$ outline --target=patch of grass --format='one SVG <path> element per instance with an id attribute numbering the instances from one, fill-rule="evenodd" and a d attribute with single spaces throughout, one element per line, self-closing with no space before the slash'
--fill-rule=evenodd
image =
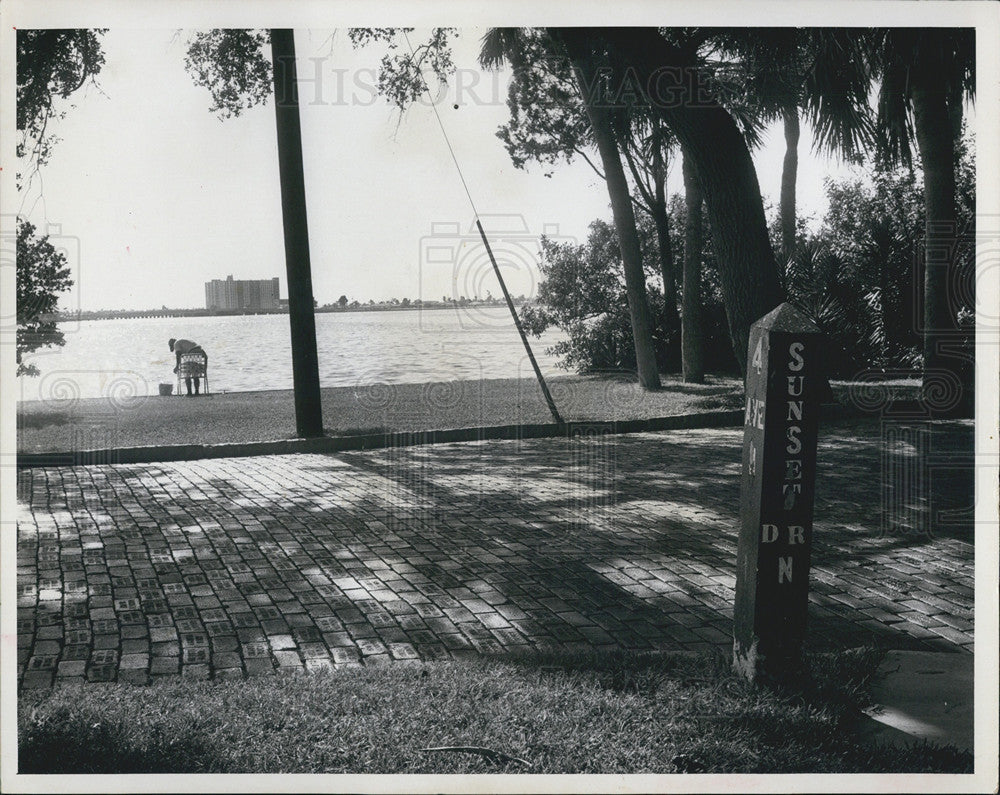
<path id="1" fill-rule="evenodd" d="M 21 694 L 19 717 L 19 768 L 22 773 L 244 772 L 277 773 L 555 773 L 798 772 L 969 772 L 971 755 L 931 746 L 912 752 L 857 740 L 850 727 L 863 698 L 864 684 L 879 662 L 875 653 L 813 657 L 806 687 L 785 691 L 750 686 L 733 676 L 722 656 L 668 655 L 664 656 L 612 655 L 558 656 L 345 669 L 328 674 L 212 682 L 163 681 L 154 686 L 96 685 Z M 461 751 L 425 751 L 438 746 L 474 746 L 498 752 L 501 756 Z"/>

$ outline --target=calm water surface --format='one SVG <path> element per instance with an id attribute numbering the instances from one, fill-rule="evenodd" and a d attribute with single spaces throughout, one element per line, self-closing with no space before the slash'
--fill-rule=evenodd
<path id="1" fill-rule="evenodd" d="M 36 364 L 42 375 L 32 378 L 19 378 L 19 400 L 106 397 L 122 398 L 158 393 L 158 383 L 175 383 L 173 355 L 166 344 L 170 337 L 193 339 L 209 354 L 209 375 L 212 392 L 293 388 L 288 315 L 254 316 L 187 318 L 142 318 L 122 320 L 94 320 L 63 324 L 66 346 L 38 351 L 27 360 Z M 451 309 L 316 314 L 317 343 L 321 386 L 353 386 L 362 384 L 533 377 L 531 366 L 506 307 L 467 307 Z M 544 375 L 566 374 L 556 367 L 557 357 L 546 355 L 545 349 L 564 337 L 560 331 L 546 333 L 540 340 L 528 337 Z"/>

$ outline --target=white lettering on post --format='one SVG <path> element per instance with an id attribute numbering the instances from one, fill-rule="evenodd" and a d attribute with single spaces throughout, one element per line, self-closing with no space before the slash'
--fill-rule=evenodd
<path id="1" fill-rule="evenodd" d="M 762 543 L 771 543 L 777 540 L 779 533 L 777 525 L 771 524 L 762 524 Z"/>
<path id="2" fill-rule="evenodd" d="M 800 342 L 792 342 L 789 347 L 789 354 L 792 358 L 788 366 L 790 371 L 797 372 L 803 368 L 804 361 L 801 352 L 804 348 L 804 344 Z"/>
<path id="3" fill-rule="evenodd" d="M 778 559 L 778 583 L 781 584 L 787 580 L 788 582 L 792 582 L 792 564 L 793 558 L 789 556 L 790 557 L 783 557 Z"/>
<path id="4" fill-rule="evenodd" d="M 745 412 L 745 425 L 754 427 L 763 430 L 764 426 L 765 406 L 765 400 L 753 397 L 747 398 L 747 404 Z"/>
<path id="5" fill-rule="evenodd" d="M 794 508 L 796 500 L 796 495 L 800 494 L 803 486 L 799 483 L 794 484 L 788 483 L 784 483 L 783 488 L 784 501 L 783 504 L 784 510 L 788 511 Z"/>
<path id="6" fill-rule="evenodd" d="M 789 545 L 805 544 L 804 535 L 804 526 L 792 525 L 788 527 L 789 539 Z"/>

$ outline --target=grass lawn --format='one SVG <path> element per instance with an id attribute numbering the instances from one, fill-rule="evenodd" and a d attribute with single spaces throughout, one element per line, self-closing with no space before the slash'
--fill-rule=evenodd
<path id="1" fill-rule="evenodd" d="M 859 739 L 853 727 L 880 654 L 872 649 L 809 657 L 810 676 L 803 686 L 782 692 L 748 685 L 732 676 L 723 656 L 662 655 L 560 656 L 347 668 L 328 673 L 205 682 L 162 681 L 152 686 L 96 685 L 21 694 L 19 706 L 19 773 L 229 772 L 246 773 L 499 773 L 972 772 L 971 754 L 927 745 L 905 751 Z M 445 746 L 480 750 L 424 750 Z"/>
<path id="2" fill-rule="evenodd" d="M 142 395 L 117 401 L 106 399 L 54 400 L 18 403 L 17 415 L 19 452 L 43 452 L 175 444 L 243 443 L 293 438 L 296 426 L 292 391 L 272 391 L 220 393 L 193 399 Z M 325 388 L 320 392 L 325 433 L 332 436 L 392 432 L 552 423 L 552 418 L 537 382 L 533 378 L 481 380 Z M 678 376 L 664 376 L 664 389 L 650 393 L 640 388 L 632 375 L 618 373 L 565 376 L 550 379 L 548 385 L 564 420 L 603 421 L 654 418 L 743 407 L 742 384 L 738 379 L 710 375 L 702 385 L 683 384 Z"/>
<path id="3" fill-rule="evenodd" d="M 17 451 L 29 453 L 175 444 L 245 443 L 293 438 L 296 431 L 293 392 L 275 391 L 223 393 L 195 399 L 141 395 L 117 401 L 105 399 L 55 400 L 18 403 L 17 412 Z M 547 423 L 553 420 L 535 379 L 498 379 L 426 383 L 323 388 L 321 395 L 325 432 L 329 436 Z M 609 421 L 647 419 L 744 408 L 742 380 L 726 375 L 707 375 L 704 384 L 685 384 L 677 374 L 662 375 L 663 389 L 651 392 L 641 389 L 631 373 L 602 373 L 549 378 L 549 389 L 563 419 L 570 421 Z M 868 383 L 833 382 L 833 400 L 847 406 L 877 408 L 892 399 L 916 399 L 919 382 L 900 381 Z"/>

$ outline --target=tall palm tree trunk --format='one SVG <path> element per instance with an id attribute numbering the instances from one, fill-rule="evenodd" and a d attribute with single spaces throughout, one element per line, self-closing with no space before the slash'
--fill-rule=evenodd
<path id="1" fill-rule="evenodd" d="M 296 85 L 294 37 L 292 29 L 272 29 L 271 37 L 277 140 L 286 268 L 288 280 L 294 399 L 298 435 L 305 438 L 323 436 L 323 431 L 313 299 L 299 109 Z"/>
<path id="2" fill-rule="evenodd" d="M 693 162 L 703 192 L 720 279 L 720 287 L 726 308 L 733 351 L 741 372 L 745 372 L 750 326 L 780 304 L 783 298 L 775 257 L 769 240 L 756 172 L 742 136 L 731 117 L 721 108 L 691 108 L 663 109 L 675 119 L 674 128 L 678 138 Z"/>
<path id="3" fill-rule="evenodd" d="M 653 151 L 654 196 L 651 204 L 652 216 L 657 236 L 660 267 L 663 284 L 664 300 L 664 326 L 668 336 L 666 355 L 671 371 L 677 366 L 680 355 L 680 317 L 677 304 L 677 289 L 666 197 L 666 170 L 662 150 L 656 140 Z"/>
<path id="4" fill-rule="evenodd" d="M 972 401 L 972 366 L 962 366 L 960 357 L 946 353 L 950 347 L 953 353 L 959 335 L 956 297 L 958 258 L 954 163 L 955 153 L 946 92 L 935 79 L 935 69 L 924 67 L 915 71 L 911 92 L 914 117 L 914 129 L 921 158 L 924 177 L 925 219 L 923 335 L 924 373 L 925 385 L 935 372 L 945 370 L 959 377 L 963 391 L 962 399 L 968 407 Z"/>
<path id="5" fill-rule="evenodd" d="M 669 371 L 673 372 L 680 363 L 680 336 L 681 322 L 678 306 L 677 284 L 674 272 L 673 257 L 673 247 L 669 227 L 669 218 L 665 202 L 656 201 L 652 207 L 652 214 L 657 236 L 660 269 L 664 287 L 663 306 L 664 329 L 667 336 L 665 353 Z"/>
<path id="6" fill-rule="evenodd" d="M 791 105 L 783 110 L 783 124 L 786 147 L 783 163 L 780 197 L 780 215 L 782 235 L 782 254 L 779 263 L 779 271 L 784 274 L 788 260 L 794 255 L 796 240 L 796 189 L 798 158 L 797 148 L 800 136 L 800 127 L 797 106 Z"/>
<path id="7" fill-rule="evenodd" d="M 746 142 L 731 115 L 713 99 L 690 95 L 690 85 L 702 86 L 698 79 L 682 81 L 683 85 L 675 91 L 675 73 L 664 69 L 676 65 L 685 70 L 694 68 L 688 56 L 668 43 L 655 28 L 606 28 L 599 34 L 614 47 L 618 65 L 612 78 L 642 90 L 652 112 L 672 130 L 682 147 L 694 162 L 704 195 L 719 272 L 721 292 L 726 308 L 733 350 L 741 372 L 745 372 L 750 325 L 781 303 L 785 296 L 779 280 L 776 261 L 769 239 L 757 175 Z M 591 28 L 585 35 L 595 35 Z"/>
<path id="8" fill-rule="evenodd" d="M 702 213 L 703 198 L 700 185 L 691 159 L 683 153 L 682 165 L 687 213 L 685 233 L 683 271 L 682 322 L 681 332 L 683 380 L 687 383 L 702 383 L 704 379 L 704 342 L 701 297 L 701 283 L 702 271 L 701 254 L 703 242 Z"/>
<path id="9" fill-rule="evenodd" d="M 647 390 L 659 389 L 661 385 L 652 340 L 652 327 L 635 218 L 630 194 L 608 109 L 592 99 L 589 88 L 594 85 L 595 74 L 586 55 L 571 50 L 571 58 L 577 83 L 584 102 L 603 166 L 624 268 L 624 272 L 636 358 L 639 384 Z"/>

